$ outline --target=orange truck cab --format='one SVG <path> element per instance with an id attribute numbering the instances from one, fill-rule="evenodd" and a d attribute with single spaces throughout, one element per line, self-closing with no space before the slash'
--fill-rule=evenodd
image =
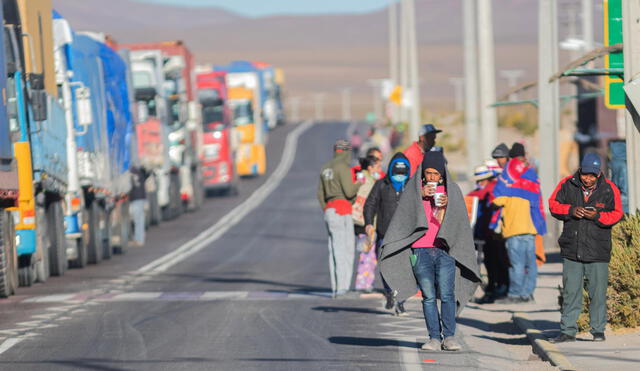
<path id="1" fill-rule="evenodd" d="M 202 108 L 203 142 L 203 148 L 201 161 L 202 165 L 203 184 L 206 192 L 210 193 L 219 191 L 236 194 L 237 190 L 234 167 L 234 156 L 235 148 L 232 133 L 231 112 L 229 107 L 226 83 L 226 72 L 218 71 L 214 72 L 204 72 L 197 74 L 196 80 L 199 102 Z"/>

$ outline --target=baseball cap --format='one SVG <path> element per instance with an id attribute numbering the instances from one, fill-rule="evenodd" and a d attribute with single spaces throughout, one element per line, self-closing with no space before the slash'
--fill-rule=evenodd
<path id="1" fill-rule="evenodd" d="M 443 131 L 441 130 L 436 129 L 433 124 L 426 124 L 422 126 L 419 131 L 418 136 L 423 136 L 430 133 L 439 133 Z"/>
<path id="2" fill-rule="evenodd" d="M 601 160 L 600 156 L 596 153 L 591 152 L 584 155 L 582 162 L 581 160 L 581 165 L 580 172 L 584 174 L 594 174 L 599 175 L 601 171 Z"/>

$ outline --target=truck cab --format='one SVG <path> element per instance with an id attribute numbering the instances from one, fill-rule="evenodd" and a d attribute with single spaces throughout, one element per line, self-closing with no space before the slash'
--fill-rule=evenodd
<path id="1" fill-rule="evenodd" d="M 219 191 L 231 193 L 237 193 L 237 186 L 235 182 L 235 171 L 233 167 L 234 154 L 236 145 L 232 137 L 232 117 L 229 105 L 224 72 L 206 72 L 197 75 L 198 99 L 202 109 L 203 144 L 202 167 L 203 181 L 205 189 L 208 193 Z"/>
<path id="2" fill-rule="evenodd" d="M 232 119 L 233 129 L 236 133 L 239 142 L 236 154 L 236 171 L 239 176 L 254 176 L 266 174 L 266 155 L 264 141 L 261 124 L 257 124 L 256 115 L 254 108 L 256 104 L 255 98 L 252 90 L 240 87 L 234 87 L 229 89 L 229 104 L 232 114 Z"/>

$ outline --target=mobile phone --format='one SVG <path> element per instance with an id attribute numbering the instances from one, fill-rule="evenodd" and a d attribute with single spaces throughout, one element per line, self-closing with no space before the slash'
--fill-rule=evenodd
<path id="1" fill-rule="evenodd" d="M 596 211 L 596 208 L 591 206 L 586 206 L 588 207 L 583 207 L 587 210 L 592 211 Z"/>

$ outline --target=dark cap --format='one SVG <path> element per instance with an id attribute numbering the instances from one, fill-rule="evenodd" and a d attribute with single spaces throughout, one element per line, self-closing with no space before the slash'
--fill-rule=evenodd
<path id="1" fill-rule="evenodd" d="M 580 172 L 583 174 L 594 174 L 599 175 L 601 171 L 601 160 L 600 156 L 596 153 L 591 152 L 586 154 L 581 161 L 581 165 Z"/>
<path id="2" fill-rule="evenodd" d="M 424 124 L 420 129 L 418 135 L 419 137 L 431 133 L 439 133 L 443 131 L 441 130 L 436 129 L 433 124 Z"/>
<path id="3" fill-rule="evenodd" d="M 509 152 L 509 156 L 510 158 L 514 158 L 522 156 L 525 156 L 525 148 L 523 144 L 515 142 L 512 146 L 512 147 Z"/>
<path id="4" fill-rule="evenodd" d="M 423 158 L 422 165 L 422 171 L 428 168 L 432 168 L 436 170 L 443 176 L 445 175 L 445 166 L 446 162 L 444 156 L 442 152 L 434 151 L 430 151 L 425 153 Z"/>
<path id="5" fill-rule="evenodd" d="M 509 157 L 509 150 L 508 146 L 504 143 L 500 143 L 499 145 L 495 147 L 491 154 L 492 158 L 496 159 L 497 158 L 504 158 Z"/>

